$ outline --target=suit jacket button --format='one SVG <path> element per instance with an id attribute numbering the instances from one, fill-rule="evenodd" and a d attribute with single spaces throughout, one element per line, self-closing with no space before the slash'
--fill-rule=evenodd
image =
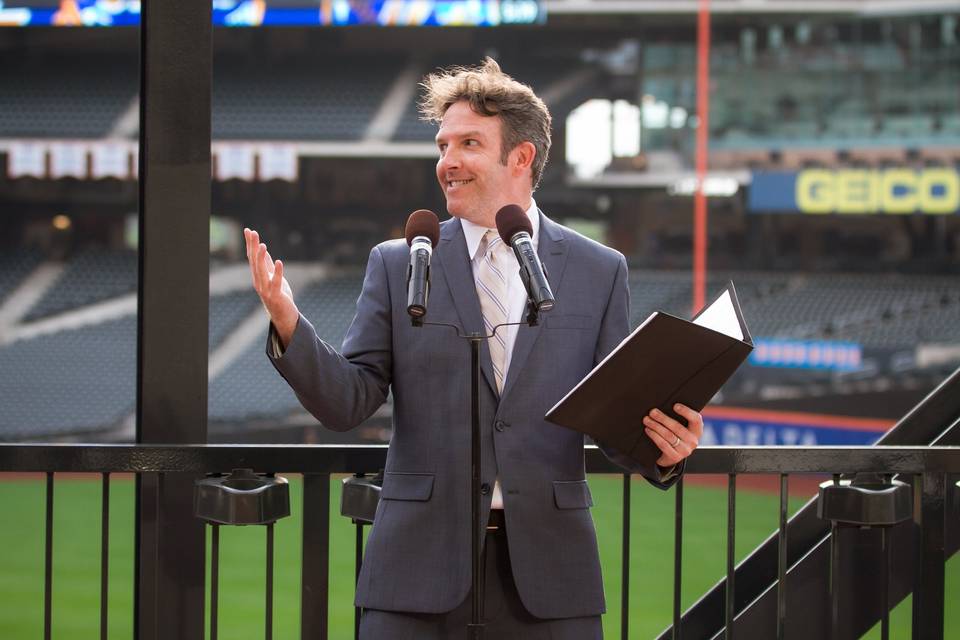
<path id="1" fill-rule="evenodd" d="M 490 492 L 490 485 L 487 483 L 483 483 L 481 486 L 481 494 L 484 495 L 488 495 Z"/>
<path id="2" fill-rule="evenodd" d="M 509 424 L 502 420 L 497 420 L 494 426 L 497 431 L 503 432 L 509 425 Z"/>

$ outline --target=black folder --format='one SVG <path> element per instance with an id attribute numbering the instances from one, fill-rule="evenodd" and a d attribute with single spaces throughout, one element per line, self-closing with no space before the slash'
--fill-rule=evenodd
<path id="1" fill-rule="evenodd" d="M 725 289 L 690 321 L 661 312 L 653 313 L 546 414 L 545 420 L 585 433 L 597 441 L 614 448 L 651 469 L 662 453 L 644 431 L 642 419 L 654 406 L 684 424 L 685 420 L 673 411 L 673 404 L 681 403 L 699 411 L 705 406 L 744 361 L 754 347 L 738 302 L 733 282 L 729 282 Z M 728 309 L 732 306 L 742 339 L 696 324 L 707 313 L 725 313 Z"/>

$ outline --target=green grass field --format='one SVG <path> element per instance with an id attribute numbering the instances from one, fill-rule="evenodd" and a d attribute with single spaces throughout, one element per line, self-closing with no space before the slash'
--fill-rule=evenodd
<path id="1" fill-rule="evenodd" d="M 100 483 L 98 477 L 60 480 L 56 483 L 53 596 L 53 638 L 74 640 L 99 637 Z M 0 638 L 7 640 L 42 638 L 43 620 L 44 481 L 40 478 L 0 478 L 0 500 L 4 513 L 4 525 L 0 529 Z M 673 520 L 674 492 L 662 492 L 640 481 L 634 483 L 630 607 L 630 638 L 653 638 L 670 623 L 672 606 Z M 263 637 L 264 614 L 265 532 L 263 527 L 221 528 L 220 601 L 219 631 L 222 638 L 243 640 Z M 685 494 L 683 605 L 688 606 L 724 575 L 726 543 L 726 489 L 688 485 Z M 119 477 L 111 483 L 109 638 L 116 640 L 132 638 L 133 516 L 133 480 Z M 301 486 L 295 475 L 291 479 L 292 516 L 276 525 L 274 638 L 292 640 L 299 637 L 300 597 L 299 587 Z M 608 604 L 604 625 L 606 638 L 620 638 L 621 520 L 622 482 L 619 476 L 591 476 L 590 482 L 596 504 L 593 512 L 599 536 Z M 350 639 L 353 631 L 354 527 L 338 513 L 340 479 L 331 481 L 330 582 L 330 638 Z M 742 558 L 777 527 L 778 495 L 740 490 L 737 496 L 737 558 Z M 909 638 L 910 602 L 905 600 L 892 615 L 892 638 Z M 947 602 L 955 601 L 960 592 L 960 563 L 955 556 L 947 566 Z M 960 616 L 954 607 L 947 606 L 947 638 L 960 637 Z M 791 500 L 791 513 L 807 500 L 800 496 Z M 866 637 L 880 638 L 877 629 Z"/>

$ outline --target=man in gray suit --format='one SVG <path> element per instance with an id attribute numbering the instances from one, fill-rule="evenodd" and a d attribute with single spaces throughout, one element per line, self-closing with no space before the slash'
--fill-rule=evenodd
<path id="1" fill-rule="evenodd" d="M 479 68 L 454 68 L 428 76 L 421 110 L 439 123 L 437 176 L 453 218 L 444 222 L 432 260 L 432 282 L 428 319 L 475 331 L 524 318 L 526 295 L 512 251 L 493 233 L 495 213 L 506 204 L 519 204 L 529 216 L 538 253 L 550 277 L 557 304 L 536 327 L 504 327 L 482 348 L 483 514 L 490 514 L 485 549 L 487 638 L 500 640 L 516 638 L 586 640 L 603 637 L 599 616 L 605 609 L 596 536 L 589 509 L 593 502 L 584 476 L 583 435 L 543 421 L 543 414 L 628 335 L 627 265 L 622 255 L 548 219 L 531 197 L 546 163 L 550 142 L 550 115 L 533 90 L 505 75 L 490 58 Z M 355 315 L 340 352 L 317 337 L 312 325 L 298 311 L 278 260 L 274 261 L 255 231 L 244 230 L 254 284 L 272 320 L 267 354 L 308 410 L 329 429 L 348 430 L 368 418 L 393 391 L 394 417 L 381 497 L 358 585 L 355 603 L 364 608 L 360 635 L 366 640 L 462 638 L 470 615 L 470 373 L 468 344 L 446 328 L 412 326 L 406 308 L 407 245 L 401 240 L 385 242 L 372 249 Z M 603 449 L 612 459 L 664 489 L 676 481 L 702 433 L 701 414 L 678 404 L 686 426 L 656 411 L 642 418 L 646 431 L 663 452 L 654 468 L 640 468 L 613 450 Z"/>

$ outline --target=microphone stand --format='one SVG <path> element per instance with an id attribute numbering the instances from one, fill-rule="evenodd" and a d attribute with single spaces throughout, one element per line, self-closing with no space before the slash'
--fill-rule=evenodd
<path id="1" fill-rule="evenodd" d="M 481 532 L 486 529 L 481 521 L 481 462 L 482 446 L 480 424 L 480 346 L 482 342 L 494 336 L 499 328 L 511 325 L 526 325 L 532 327 L 538 324 L 539 311 L 532 299 L 528 299 L 527 315 L 524 323 L 506 323 L 495 326 L 491 334 L 486 335 L 481 332 L 463 333 L 458 326 L 447 323 L 424 322 L 423 316 L 410 318 L 414 327 L 431 326 L 443 326 L 453 328 L 458 336 L 469 341 L 471 350 L 471 547 L 472 573 L 472 604 L 471 619 L 467 626 L 469 640 L 483 640 L 486 626 L 482 621 L 483 613 L 484 578 L 482 569 Z"/>

